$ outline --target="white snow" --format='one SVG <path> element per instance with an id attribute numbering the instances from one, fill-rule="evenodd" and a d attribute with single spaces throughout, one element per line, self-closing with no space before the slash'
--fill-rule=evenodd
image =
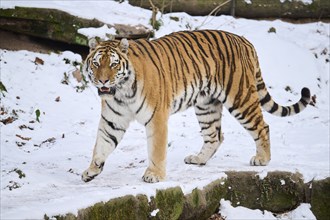
<path id="1" fill-rule="evenodd" d="M 80 66 L 73 66 L 73 61 L 82 62 L 80 55 L 67 51 L 60 54 L 43 54 L 24 51 L 12 51 L 0 50 L 1 80 L 8 90 L 4 98 L 1 94 L 1 106 L 7 113 L 0 116 L 2 120 L 12 115 L 15 110 L 18 120 L 6 125 L 1 124 L 1 219 L 41 219 L 45 213 L 49 216 L 71 212 L 76 214 L 78 209 L 87 207 L 94 203 L 129 194 L 135 195 L 141 193 L 151 196 L 155 194 L 155 190 L 179 185 L 185 193 L 190 193 L 195 187 L 200 188 L 218 178 L 226 177 L 224 171 L 257 171 L 262 178 L 270 171 L 282 171 L 299 172 L 303 175 L 305 182 L 315 179 L 323 179 L 329 177 L 329 51 L 329 24 L 320 22 L 305 24 L 292 24 L 280 21 L 258 21 L 234 18 L 229 16 L 211 17 L 193 17 L 181 12 L 159 16 L 163 24 L 156 34 L 156 38 L 174 31 L 200 29 L 216 29 L 228 31 L 244 36 L 255 45 L 259 57 L 264 79 L 272 96 L 281 104 L 287 105 L 299 100 L 301 87 L 308 86 L 318 99 L 316 107 L 309 106 L 305 111 L 293 117 L 281 118 L 264 113 L 265 119 L 270 126 L 272 150 L 272 160 L 267 167 L 251 167 L 248 162 L 255 152 L 254 141 L 230 114 L 225 110 L 222 123 L 225 139 L 219 150 L 205 166 L 184 165 L 183 158 L 189 154 L 198 152 L 202 144 L 199 125 L 192 109 L 172 116 L 169 122 L 169 141 L 167 171 L 167 181 L 155 184 L 146 184 L 140 179 L 148 163 L 145 133 L 144 127 L 134 122 L 115 151 L 106 162 L 103 173 L 89 183 L 81 182 L 80 175 L 90 164 L 100 113 L 100 101 L 94 88 L 90 86 L 81 92 L 76 92 L 78 86 L 83 86 L 72 77 L 72 73 Z M 141 24 L 147 26 L 151 15 L 151 11 L 131 6 L 126 2 L 120 4 L 112 1 L 1 1 L 2 9 L 17 6 L 44 7 L 60 9 L 85 18 L 96 18 L 109 24 L 119 23 L 135 25 Z M 236 215 L 228 203 L 222 201 L 224 207 L 222 212 L 235 218 L 250 216 L 270 217 L 271 213 L 240 208 Z M 292 215 L 313 217 L 308 204 L 303 204 Z M 40 122 L 30 123 L 36 120 L 35 112 L 38 108 L 41 112 Z M 65 72 L 68 76 L 69 85 L 61 84 Z M 44 61 L 43 65 L 34 63 L 36 56 Z M 172 20 L 170 16 L 179 17 L 179 22 Z M 267 32 L 272 27 L 276 29 L 276 33 Z M 21 124 L 30 127 L 20 129 Z M 32 139 L 23 140 L 19 136 Z M 291 91 L 285 91 L 288 85 Z M 19 147 L 22 141 L 26 144 Z"/>
<path id="2" fill-rule="evenodd" d="M 99 37 L 103 40 L 108 40 L 110 35 L 113 35 L 113 37 L 116 33 L 116 29 L 112 27 L 110 28 L 106 25 L 101 26 L 103 27 L 95 28 L 91 27 L 89 28 L 80 28 L 78 31 L 78 33 L 82 34 L 88 37 L 89 39 L 95 37 Z"/>
<path id="3" fill-rule="evenodd" d="M 159 211 L 159 209 L 155 209 L 157 210 L 153 210 L 150 215 L 154 217 L 156 216 Z"/>
<path id="4" fill-rule="evenodd" d="M 259 219 L 272 220 L 276 220 L 276 219 L 271 212 L 258 210 L 252 210 L 241 206 L 235 207 L 232 206 L 230 201 L 227 201 L 223 199 L 221 199 L 220 204 L 220 208 L 219 212 L 223 218 L 232 220 L 236 219 L 240 219 L 249 220 L 247 219 L 255 220 Z"/>
<path id="5" fill-rule="evenodd" d="M 313 214 L 310 209 L 312 207 L 308 204 L 302 204 L 292 211 L 287 213 L 274 215 L 274 214 L 268 211 L 255 210 L 249 209 L 246 208 L 241 206 L 233 207 L 230 201 L 227 201 L 223 199 L 221 199 L 220 204 L 219 214 L 225 219 L 232 220 L 243 220 L 241 219 L 248 220 L 248 219 L 255 220 L 263 220 L 261 219 L 270 220 L 291 220 L 295 219 L 304 220 L 304 219 L 309 220 L 316 220 L 315 216 Z"/>
<path id="6" fill-rule="evenodd" d="M 314 0 L 280 0 L 281 3 L 283 3 L 287 1 L 293 2 L 291 1 L 301 2 L 306 5 L 312 4 Z"/>

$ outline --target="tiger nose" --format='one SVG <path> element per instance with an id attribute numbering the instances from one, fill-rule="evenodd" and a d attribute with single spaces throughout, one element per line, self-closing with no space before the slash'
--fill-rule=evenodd
<path id="1" fill-rule="evenodd" d="M 108 82 L 110 81 L 108 80 L 103 80 L 99 79 L 99 82 L 103 84 L 103 85 L 107 83 Z"/>

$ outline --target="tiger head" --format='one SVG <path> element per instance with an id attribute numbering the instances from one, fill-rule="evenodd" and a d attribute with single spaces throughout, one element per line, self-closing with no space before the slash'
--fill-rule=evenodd
<path id="1" fill-rule="evenodd" d="M 107 41 L 101 42 L 99 43 L 94 39 L 89 40 L 90 52 L 85 61 L 83 68 L 84 75 L 88 77 L 91 81 L 97 88 L 99 96 L 108 95 L 114 95 L 117 89 L 120 89 L 124 83 L 128 80 L 131 73 L 129 66 L 129 62 L 127 56 L 128 48 L 129 44 L 127 39 Z"/>

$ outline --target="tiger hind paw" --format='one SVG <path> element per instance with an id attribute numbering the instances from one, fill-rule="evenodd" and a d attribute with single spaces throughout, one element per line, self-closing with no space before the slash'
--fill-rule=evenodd
<path id="1" fill-rule="evenodd" d="M 185 163 L 188 164 L 204 165 L 205 165 L 207 161 L 206 161 L 199 156 L 195 155 L 189 155 L 191 156 L 187 156 L 184 160 Z"/>

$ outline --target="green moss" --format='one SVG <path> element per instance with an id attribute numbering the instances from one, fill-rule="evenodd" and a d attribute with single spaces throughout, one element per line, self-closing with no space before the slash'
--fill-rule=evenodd
<path id="1" fill-rule="evenodd" d="M 210 216 L 215 213 L 219 206 L 219 202 L 221 199 L 222 198 L 226 198 L 227 190 L 227 181 L 223 179 L 219 179 L 219 180 L 214 181 L 208 185 L 203 189 L 205 194 L 206 206 L 205 214 L 204 215 Z"/>
<path id="2" fill-rule="evenodd" d="M 219 179 L 207 185 L 201 190 L 196 188 L 190 194 L 184 195 L 180 187 L 171 188 L 163 190 L 157 190 L 155 197 L 151 197 L 149 204 L 147 196 L 143 195 L 133 196 L 129 196 L 113 199 L 105 203 L 98 203 L 91 207 L 79 211 L 77 217 L 73 215 L 56 216 L 57 219 L 62 220 L 89 219 L 87 220 L 112 219 L 123 219 L 127 220 L 134 219 L 138 220 L 142 219 L 164 219 L 168 220 L 183 219 L 188 220 L 209 218 L 219 207 L 219 202 L 222 198 L 231 201 L 233 206 L 243 206 L 252 209 L 259 209 L 279 213 L 290 211 L 302 203 L 311 203 L 313 212 L 318 219 L 326 219 L 330 214 L 330 178 L 320 181 L 314 181 L 310 184 L 304 184 L 301 174 L 294 174 L 287 172 L 269 172 L 265 178 L 261 179 L 256 172 L 226 172 L 227 176 L 225 179 Z M 159 211 L 155 217 L 150 216 L 151 211 L 159 209 Z"/>
<path id="3" fill-rule="evenodd" d="M 291 210 L 298 206 L 304 199 L 304 184 L 301 178 L 300 179 L 300 174 L 292 174 L 285 172 L 273 172 L 264 179 L 260 181 L 261 196 L 260 201 L 262 208 L 274 212 L 281 212 L 284 210 Z"/>
<path id="4" fill-rule="evenodd" d="M 285 172 L 269 172 L 267 176 L 264 179 L 260 179 L 256 172 L 227 172 L 227 182 L 228 188 L 226 196 L 226 199 L 231 201 L 234 207 L 238 205 L 254 209 L 268 210 L 274 212 L 282 212 L 285 210 L 291 210 L 300 204 L 304 198 L 304 186 L 303 182 L 299 176 L 299 174 L 293 174 Z"/>
<path id="5" fill-rule="evenodd" d="M 142 220 L 147 219 L 149 213 L 148 206 L 148 202 L 147 197 L 143 195 L 139 195 L 136 197 L 129 195 L 127 196 L 113 199 L 105 203 L 98 203 L 93 206 L 83 210 L 79 210 L 78 215 L 78 219 L 95 220 L 100 220 L 104 219 L 113 220 L 121 219 L 130 220 Z"/>
<path id="6" fill-rule="evenodd" d="M 270 27 L 272 28 L 269 28 L 268 33 L 276 33 L 276 29 L 274 27 Z"/>
<path id="7" fill-rule="evenodd" d="M 53 216 L 53 218 L 55 218 L 57 220 L 77 220 L 77 218 L 74 214 L 70 213 L 69 213 L 65 215 L 61 215 Z M 47 220 L 51 219 L 47 217 L 47 215 L 44 215 L 44 219 Z"/>
<path id="8" fill-rule="evenodd" d="M 138 203 L 136 206 L 136 219 L 139 220 L 147 219 L 148 215 L 149 217 L 150 209 L 149 211 L 148 197 L 145 195 L 140 194 L 136 196 L 136 199 Z"/>
<path id="9" fill-rule="evenodd" d="M 179 218 L 182 213 L 184 205 L 184 195 L 180 187 L 174 187 L 176 188 L 171 188 L 164 190 L 157 190 L 155 199 L 156 205 L 159 210 L 157 214 L 158 219 L 171 220 L 179 219 Z"/>
<path id="10" fill-rule="evenodd" d="M 94 19 L 95 20 L 89 20 L 76 17 L 65 12 L 53 9 L 32 8 L 16 7 L 13 9 L 0 9 L 1 17 L 3 21 L 0 26 L 1 29 L 13 31 L 38 37 L 46 38 L 65 42 L 70 43 L 84 45 L 88 46 L 87 38 L 77 32 L 79 28 L 88 27 L 99 27 L 103 25 L 103 23 Z"/>
<path id="11" fill-rule="evenodd" d="M 200 189 L 199 191 L 196 187 L 192 192 L 192 207 L 195 208 L 199 207 L 201 204 L 201 198 L 202 200 L 201 196 Z"/>
<path id="12" fill-rule="evenodd" d="M 312 183 L 311 208 L 312 211 L 318 220 L 329 220 L 330 212 L 330 177 L 328 178 L 323 180 L 317 181 L 313 181 Z"/>
<path id="13" fill-rule="evenodd" d="M 170 19 L 177 22 L 180 20 L 179 17 L 174 16 L 170 16 Z"/>

